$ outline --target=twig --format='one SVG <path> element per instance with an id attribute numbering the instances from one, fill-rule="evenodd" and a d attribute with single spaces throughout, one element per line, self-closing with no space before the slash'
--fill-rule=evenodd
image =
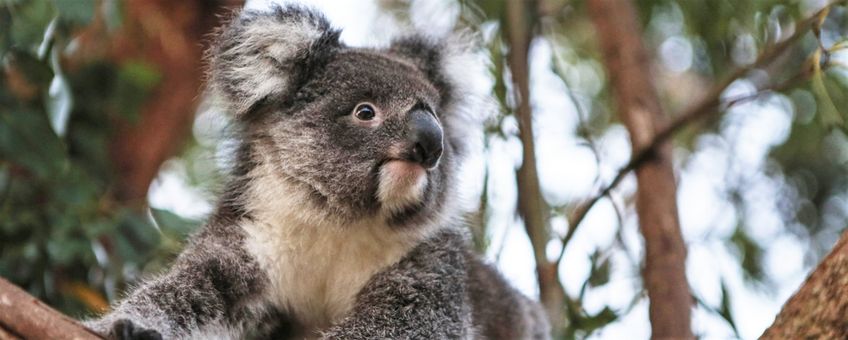
<path id="1" fill-rule="evenodd" d="M 820 15 L 835 5 L 848 2 L 848 0 L 840 0 L 828 4 L 814 14 L 799 23 L 794 34 L 764 51 L 752 64 L 738 68 L 723 80 L 714 85 L 705 97 L 695 105 L 675 116 L 674 120 L 654 136 L 649 145 L 636 153 L 627 164 L 618 170 L 613 180 L 595 195 L 577 207 L 569 220 L 567 233 L 560 239 L 563 245 L 555 263 L 559 265 L 564 254 L 565 248 L 573 236 L 580 224 L 594 205 L 601 199 L 606 196 L 633 170 L 637 168 L 652 156 L 658 146 L 688 125 L 717 111 L 715 109 L 721 105 L 721 94 L 736 80 L 740 79 L 752 70 L 763 67 L 771 62 L 778 56 L 782 54 L 808 31 L 818 19 Z M 752 94 L 731 99 L 725 102 L 725 109 L 737 104 L 757 98 L 763 94 L 783 90 L 792 86 L 797 82 L 806 78 L 811 73 L 806 70 L 782 83 L 762 89 Z"/>
<path id="2" fill-rule="evenodd" d="M 563 309 L 565 292 L 558 278 L 558 268 L 546 257 L 545 248 L 551 237 L 548 231 L 548 222 L 549 206 L 542 196 L 538 176 L 534 143 L 532 110 L 530 99 L 528 55 L 535 25 L 534 18 L 536 14 L 531 12 L 524 0 L 511 0 L 506 2 L 506 33 L 509 49 L 507 64 L 511 73 L 514 86 L 513 93 L 517 99 L 516 116 L 519 128 L 519 137 L 522 143 L 523 161 L 516 173 L 518 193 L 517 209 L 524 222 L 525 230 L 531 242 L 536 265 L 540 299 L 550 319 L 554 337 L 560 337 L 565 333 Z"/>
<path id="3" fill-rule="evenodd" d="M 597 144 L 594 139 L 587 120 L 588 114 L 583 109 L 574 92 L 574 88 L 560 67 L 562 57 L 559 54 L 556 48 L 552 48 L 553 61 L 552 70 L 560 79 L 566 87 L 568 97 L 574 106 L 576 115 L 578 119 L 578 131 L 583 134 L 587 146 L 593 154 L 596 164 L 600 169 L 601 165 L 600 153 L 598 150 Z M 554 33 L 549 24 L 543 25 L 545 34 L 549 39 L 553 39 Z M 600 183 L 600 172 L 598 172 L 593 182 Z"/>
<path id="4" fill-rule="evenodd" d="M 636 207 L 640 231 L 644 239 L 646 268 L 642 273 L 649 300 L 649 314 L 652 338 L 694 339 L 691 329 L 691 299 L 685 273 L 686 250 L 677 216 L 676 187 L 673 170 L 670 144 L 666 142 L 656 149 L 656 160 L 642 166 L 636 175 L 638 187 Z M 588 0 L 587 11 L 596 31 L 603 64 L 610 79 L 609 84 L 621 119 L 629 133 L 634 153 L 648 146 L 666 121 L 649 70 L 650 58 L 643 42 L 636 6 L 631 1 L 603 0 Z"/>

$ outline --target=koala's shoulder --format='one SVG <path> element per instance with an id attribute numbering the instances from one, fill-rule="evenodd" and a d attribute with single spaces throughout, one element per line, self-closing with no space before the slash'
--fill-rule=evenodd
<path id="1" fill-rule="evenodd" d="M 443 298 L 462 298 L 461 294 L 465 284 L 468 269 L 466 237 L 457 230 L 443 229 L 411 250 L 400 261 L 375 275 L 368 284 L 374 291 L 392 288 L 397 288 L 398 299 L 411 298 L 425 298 L 415 294 L 420 291 L 443 291 L 457 294 L 450 297 L 446 296 Z M 361 293 L 360 298 L 368 299 L 370 293 L 368 288 Z M 385 299 L 385 293 L 375 294 L 381 299 Z"/>

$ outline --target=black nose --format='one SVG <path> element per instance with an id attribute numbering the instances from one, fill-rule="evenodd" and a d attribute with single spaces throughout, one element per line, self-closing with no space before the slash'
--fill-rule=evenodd
<path id="1" fill-rule="evenodd" d="M 422 110 L 414 110 L 409 114 L 408 123 L 408 138 L 412 148 L 409 154 L 410 160 L 419 163 L 427 169 L 431 169 L 436 166 L 443 152 L 443 131 L 441 126 L 436 118 L 432 113 Z"/>

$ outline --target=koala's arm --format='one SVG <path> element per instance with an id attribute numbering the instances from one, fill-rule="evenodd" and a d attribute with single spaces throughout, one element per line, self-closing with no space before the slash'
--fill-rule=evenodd
<path id="1" fill-rule="evenodd" d="M 424 243 L 418 246 L 398 263 L 376 275 L 369 281 L 359 294 L 353 309 L 346 318 L 323 334 L 323 339 L 450 339 L 467 338 L 471 327 L 470 312 L 466 291 L 466 262 L 462 250 L 464 246 L 462 237 L 452 232 L 443 232 Z"/>
<path id="2" fill-rule="evenodd" d="M 513 288 L 500 274 L 495 268 L 487 264 L 475 254 L 468 253 L 468 293 L 472 308 L 473 323 L 477 338 L 492 340 L 510 340 L 514 339 L 541 340 L 550 339 L 550 328 L 547 316 L 539 303 L 525 296 Z"/>
<path id="3" fill-rule="evenodd" d="M 550 330 L 546 316 L 540 305 L 513 289 L 495 269 L 485 263 L 468 249 L 463 237 L 458 233 L 446 231 L 419 246 L 397 264 L 375 276 L 360 292 L 354 307 L 347 317 L 323 334 L 323 339 L 500 339 L 508 340 L 521 339 L 545 340 L 550 338 Z"/>
<path id="4" fill-rule="evenodd" d="M 214 228 L 208 227 L 194 238 L 167 273 L 143 283 L 127 297 L 114 307 L 112 311 L 100 319 L 86 322 L 87 326 L 109 338 L 118 339 L 132 339 L 183 338 L 212 327 L 239 335 L 246 321 L 254 319 L 249 314 L 260 310 L 258 298 L 265 280 L 262 273 L 250 255 L 241 248 L 241 243 L 234 235 L 219 231 L 216 236 Z"/>

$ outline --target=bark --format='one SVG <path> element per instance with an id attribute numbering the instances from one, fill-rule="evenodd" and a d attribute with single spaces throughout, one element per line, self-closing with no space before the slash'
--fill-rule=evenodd
<path id="1" fill-rule="evenodd" d="M 651 158 L 645 161 L 636 171 L 638 188 L 636 205 L 640 229 L 645 240 L 646 256 L 643 277 L 650 301 L 649 314 L 652 327 L 652 339 L 670 338 L 679 339 L 693 338 L 690 326 L 690 317 L 692 301 L 685 275 L 686 250 L 679 226 L 676 202 L 676 185 L 671 160 L 671 146 L 667 141 L 657 146 Z M 666 123 L 649 71 L 651 65 L 646 51 L 641 40 L 641 30 L 634 5 L 631 1 L 610 0 L 589 0 L 588 5 L 589 13 L 597 32 L 605 65 L 616 100 L 618 111 L 629 132 L 634 156 L 641 150 L 650 146 L 654 137 Z"/>
<path id="2" fill-rule="evenodd" d="M 20 338 L 6 331 L 0 325 L 0 340 L 16 340 L 20 339 Z"/>
<path id="3" fill-rule="evenodd" d="M 831 251 L 814 270 L 796 293 L 785 304 L 772 325 L 764 333 L 760 339 L 848 339 L 848 231 L 846 231 Z"/>
<path id="4" fill-rule="evenodd" d="M 518 202 L 518 212 L 523 219 L 526 231 L 533 247 L 540 292 L 540 299 L 546 310 L 551 321 L 553 331 L 556 336 L 563 331 L 565 318 L 564 314 L 565 298 L 563 287 L 559 281 L 556 263 L 547 259 L 545 250 L 550 237 L 548 225 L 549 208 L 542 196 L 537 170 L 533 130 L 532 110 L 530 102 L 528 54 L 534 25 L 531 18 L 535 17 L 532 4 L 524 0 L 510 0 L 507 4 L 506 19 L 507 41 L 509 46 L 508 63 L 514 86 L 514 91 L 518 106 L 516 114 L 518 119 L 520 138 L 522 142 L 523 162 L 517 172 Z"/>
<path id="5" fill-rule="evenodd" d="M 11 339 L 73 339 L 77 340 L 94 339 L 103 339 L 98 335 L 76 321 L 56 311 L 19 288 L 0 277 L 0 340 Z"/>

